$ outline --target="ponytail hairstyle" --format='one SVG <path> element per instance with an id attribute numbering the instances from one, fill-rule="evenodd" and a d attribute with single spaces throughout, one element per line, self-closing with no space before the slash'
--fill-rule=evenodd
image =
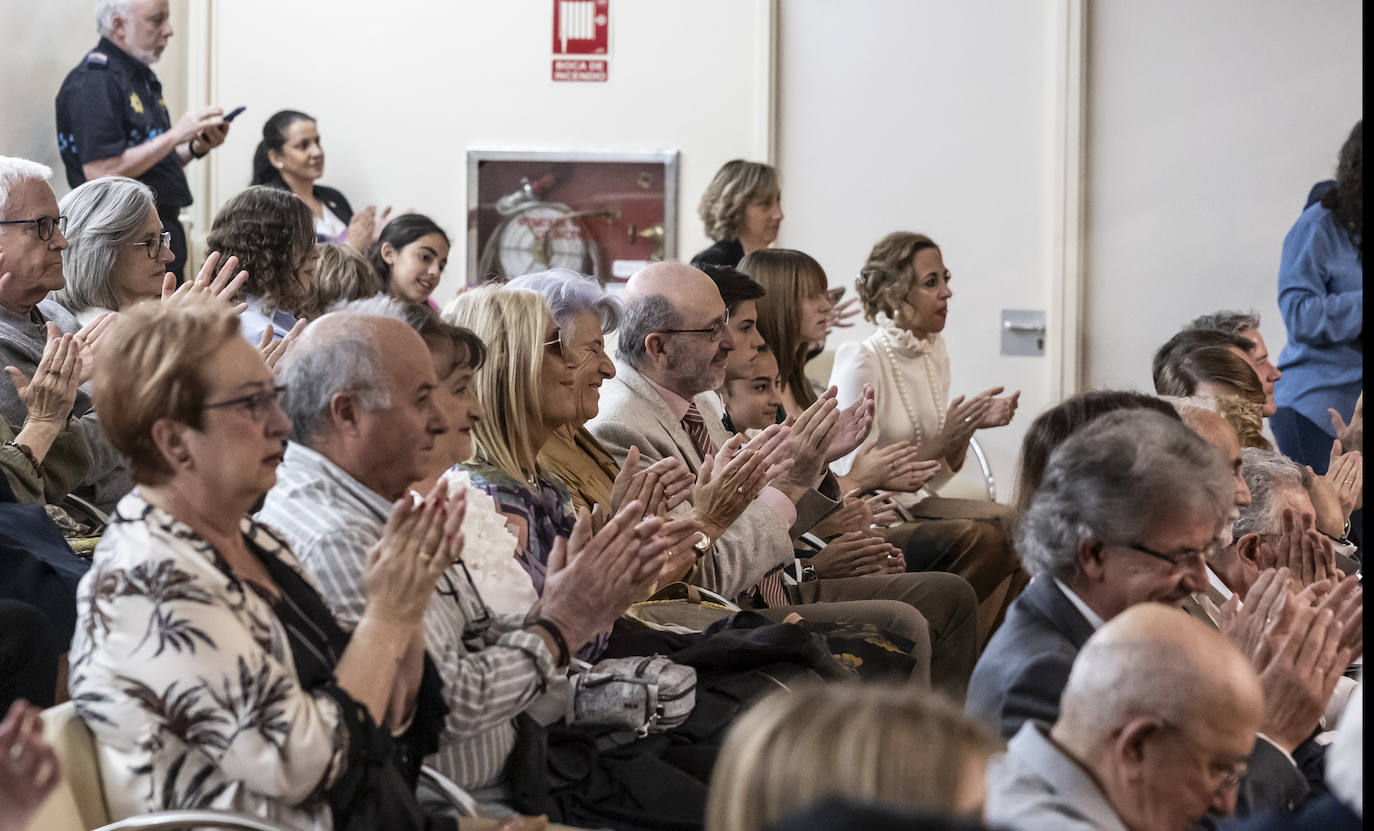
<path id="1" fill-rule="evenodd" d="M 884 315 L 900 326 L 912 313 L 906 300 L 915 277 L 914 261 L 919 251 L 938 247 L 928 236 L 910 232 L 893 232 L 874 245 L 856 280 L 855 287 L 866 319 L 873 324 L 879 315 Z"/>
<path id="2" fill-rule="evenodd" d="M 1344 229 L 1359 254 L 1362 247 L 1363 199 L 1362 182 L 1362 119 L 1354 127 L 1339 153 L 1335 185 L 1321 198 L 1321 203 L 1333 216 L 1339 226 Z"/>
<path id="3" fill-rule="evenodd" d="M 411 213 L 401 215 L 390 220 L 382 230 L 376 242 L 369 251 L 369 258 L 377 275 L 381 278 L 384 288 L 390 292 L 391 266 L 382 258 L 382 245 L 388 243 L 398 252 L 407 245 L 422 237 L 432 234 L 439 234 L 446 243 L 451 245 L 448 235 L 433 220 L 421 214 Z"/>
<path id="4" fill-rule="evenodd" d="M 263 126 L 262 137 L 256 148 L 253 159 L 251 185 L 268 185 L 281 188 L 287 188 L 287 184 L 269 158 L 269 151 L 281 152 L 285 144 L 287 131 L 293 123 L 303 120 L 314 122 L 314 118 L 302 112 L 293 110 L 282 110 L 271 116 Z"/>

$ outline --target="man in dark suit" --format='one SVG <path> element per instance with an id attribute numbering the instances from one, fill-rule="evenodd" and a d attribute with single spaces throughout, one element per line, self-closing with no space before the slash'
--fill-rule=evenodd
<path id="1" fill-rule="evenodd" d="M 966 710 L 1011 738 L 1028 718 L 1054 722 L 1073 661 L 1090 635 L 1105 622 L 1136 603 L 1157 602 L 1180 608 L 1191 593 L 1207 590 L 1206 558 L 1228 539 L 1227 528 L 1235 502 L 1232 475 L 1220 453 L 1183 424 L 1152 411 L 1128 410 L 1105 414 L 1075 432 L 1054 451 L 1041 485 L 1018 528 L 1018 548 L 1032 580 L 979 660 L 970 681 Z M 1290 806 L 1307 794 L 1307 781 L 1292 759 L 1292 752 L 1308 738 L 1321 715 L 1325 686 L 1338 653 L 1320 667 L 1302 669 L 1274 659 L 1260 674 L 1266 697 L 1264 718 L 1239 795 L 1240 813 L 1259 806 Z M 1327 637 L 1312 630 L 1286 634 L 1293 639 Z"/>

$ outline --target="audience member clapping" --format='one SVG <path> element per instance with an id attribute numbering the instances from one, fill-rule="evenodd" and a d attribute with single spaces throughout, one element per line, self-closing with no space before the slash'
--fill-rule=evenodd
<path id="1" fill-rule="evenodd" d="M 70 414 L 79 418 L 83 438 L 93 458 L 82 476 L 80 493 L 107 512 L 131 487 L 126 461 L 106 442 L 92 406 L 88 382 L 94 370 L 105 337 L 116 317 L 102 314 L 84 326 L 59 304 L 46 296 L 65 287 L 62 253 L 68 247 L 55 195 L 46 181 L 52 176 L 50 168 L 22 159 L 0 157 L 0 365 L 12 367 L 32 380 L 52 336 L 48 324 L 55 324 L 62 333 L 73 335 L 81 356 L 78 391 Z M 25 423 L 27 409 L 15 386 L 0 382 L 0 415 L 14 429 Z"/>
<path id="2" fill-rule="evenodd" d="M 347 621 L 366 613 L 368 551 L 385 534 L 386 506 L 422 477 L 438 439 L 451 428 L 433 399 L 438 379 L 421 336 L 403 321 L 403 304 L 368 300 L 326 315 L 310 327 L 283 367 L 283 379 L 295 389 L 286 399 L 295 423 L 279 485 L 270 492 L 259 517 L 277 527 L 297 546 L 304 565 L 322 585 L 337 618 Z M 466 787 L 497 786 L 515 741 L 514 720 L 567 665 L 570 655 L 623 610 L 648 571 L 650 581 L 663 562 L 651 538 L 657 523 L 636 525 L 627 512 L 593 536 L 586 517 L 574 526 L 569 539 L 554 544 L 543 599 L 532 613 L 492 615 L 462 564 L 449 567 L 430 596 L 424 615 L 425 639 L 449 705 L 435 762 L 441 771 Z M 471 450 L 470 439 L 464 431 L 447 450 L 464 459 Z M 479 356 L 474 351 L 454 358 L 465 366 Z"/>
<path id="3" fill-rule="evenodd" d="M 242 333 L 249 342 L 264 349 L 291 333 L 311 285 L 318 256 L 309 210 L 301 199 L 278 188 L 254 185 L 232 196 L 216 214 L 207 237 L 207 247 L 220 253 L 226 264 L 231 257 L 249 274 L 240 289 L 247 309 L 241 315 Z"/>
<path id="4" fill-rule="evenodd" d="M 73 335 L 60 333 L 55 323 L 47 322 L 48 340 L 31 379 L 16 367 L 4 367 L 26 413 L 17 431 L 0 416 L 0 467 L 11 492 L 18 501 L 34 504 L 57 503 L 84 479 L 90 466 L 91 456 L 82 435 L 81 422 L 72 415 L 81 373 L 80 348 Z"/>
<path id="5" fill-rule="evenodd" d="M 387 293 L 405 302 L 434 304 L 428 299 L 438 286 L 449 257 L 450 245 L 448 236 L 434 221 L 420 214 L 403 214 L 393 219 L 383 227 L 377 241 L 369 250 L 369 258 Z"/>
<path id="6" fill-rule="evenodd" d="M 319 242 L 345 244 L 360 252 L 366 252 L 375 242 L 390 213 L 389 207 L 378 214 L 376 207 L 370 204 L 356 213 L 340 191 L 315 183 L 323 176 L 325 157 L 316 122 L 313 118 L 299 111 L 283 110 L 274 114 L 264 123 L 261 139 L 254 153 L 251 184 L 273 186 L 289 190 L 303 200 L 311 212 L 316 237 Z"/>
<path id="7" fill-rule="evenodd" d="M 94 388 L 111 441 L 130 458 L 138 488 L 122 501 L 79 592 L 77 633 L 72 646 L 71 694 L 101 748 L 104 792 L 113 817 L 193 804 L 239 810 L 298 825 L 363 824 L 418 829 L 422 821 L 413 796 L 415 770 L 402 759 L 417 759 L 437 738 L 431 729 L 443 702 L 419 690 L 424 650 L 419 619 L 436 580 L 461 551 L 461 503 L 437 493 L 419 507 L 403 501 L 390 508 L 386 531 L 367 564 L 366 608 L 350 634 L 341 629 L 281 538 L 244 514 L 273 485 L 290 423 L 278 404 L 279 387 L 259 354 L 240 335 L 238 317 L 222 302 L 205 297 L 180 304 L 138 305 L 120 320 Z M 174 727 L 184 708 L 195 707 L 199 727 L 188 731 Z"/>
<path id="8" fill-rule="evenodd" d="M 846 797 L 881 806 L 918 808 L 953 816 L 980 817 L 986 796 L 984 777 L 989 758 L 1001 748 L 997 739 L 985 729 L 963 718 L 954 706 L 938 697 L 912 695 L 909 688 L 877 684 L 863 685 L 841 684 L 778 692 L 756 703 L 731 729 L 713 773 L 707 809 L 707 831 L 759 831 L 825 797 Z"/>

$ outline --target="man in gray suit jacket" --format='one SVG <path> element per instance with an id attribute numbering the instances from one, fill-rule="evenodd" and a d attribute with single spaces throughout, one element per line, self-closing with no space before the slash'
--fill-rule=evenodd
<path id="1" fill-rule="evenodd" d="M 966 705 L 967 713 L 996 726 L 1009 739 L 1029 720 L 1053 722 L 1060 714 L 1060 699 L 1077 654 L 1094 631 L 1126 609 L 1146 601 L 1181 607 L 1190 594 L 1207 590 L 1206 558 L 1227 540 L 1235 495 L 1232 475 L 1220 453 L 1182 423 L 1152 411 L 1133 409 L 1104 414 L 1076 431 L 1054 451 L 1041 484 L 1018 527 L 1017 548 L 1033 581 L 1011 607 L 1003 627 L 993 636 L 975 668 Z M 1305 668 L 1278 656 L 1287 650 L 1276 648 L 1260 673 L 1265 695 L 1264 717 L 1238 794 L 1242 813 L 1263 805 L 1289 805 L 1307 793 L 1307 782 L 1291 755 L 1312 733 L 1343 665 L 1340 650 L 1323 653 L 1329 627 L 1338 625 L 1329 621 L 1290 633 L 1296 655 L 1298 643 L 1313 644 L 1310 655 L 1326 654 L 1319 663 Z"/>
<path id="2" fill-rule="evenodd" d="M 800 615 L 811 620 L 875 624 L 916 642 L 917 677 L 961 700 L 976 653 L 976 598 L 969 584 L 951 573 L 883 574 L 782 585 L 777 569 L 794 561 L 793 534 L 801 534 L 836 504 L 818 493 L 830 448 L 820 430 L 801 434 L 785 450 L 790 466 L 727 526 L 706 528 L 710 542 L 699 558 L 693 581 L 779 619 L 801 604 Z M 637 447 L 644 465 L 669 456 L 682 460 L 695 475 L 701 472 L 707 455 L 730 451 L 719 404 L 711 392 L 723 382 L 726 358 L 734 346 L 724 303 L 712 279 L 697 269 L 674 263 L 654 263 L 634 275 L 627 284 L 617 350 L 617 375 L 602 386 L 600 413 L 587 427 L 623 463 L 631 446 Z"/>

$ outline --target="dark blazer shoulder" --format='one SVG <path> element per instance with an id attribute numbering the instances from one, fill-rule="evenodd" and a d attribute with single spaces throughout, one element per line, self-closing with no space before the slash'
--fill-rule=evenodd
<path id="1" fill-rule="evenodd" d="M 349 202 L 342 193 L 336 189 L 316 184 L 313 188 L 315 196 L 330 208 L 330 210 L 346 225 L 351 219 L 354 213 Z"/>

